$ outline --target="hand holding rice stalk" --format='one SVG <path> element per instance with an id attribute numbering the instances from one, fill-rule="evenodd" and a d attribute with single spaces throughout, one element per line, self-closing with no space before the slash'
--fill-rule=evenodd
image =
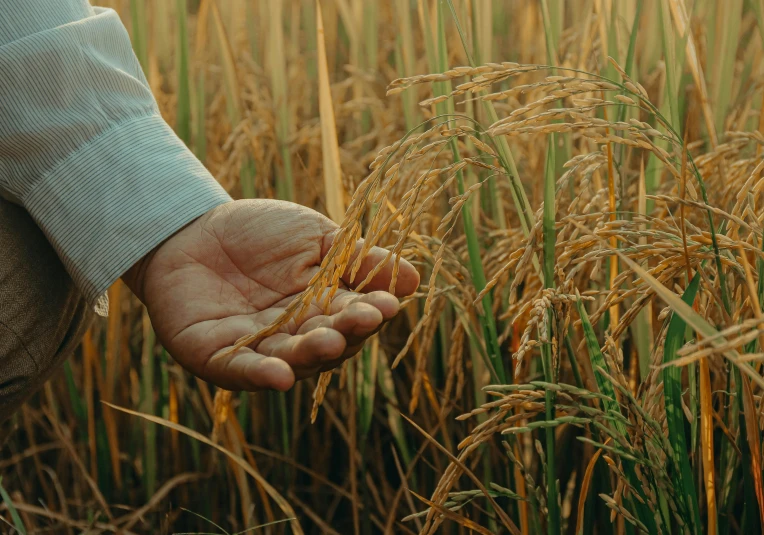
<path id="1" fill-rule="evenodd" d="M 194 375 L 229 390 L 290 389 L 295 381 L 335 367 L 360 350 L 362 343 L 398 312 L 397 296 L 412 294 L 418 284 L 418 272 L 406 261 L 392 261 L 389 252 L 363 243 L 356 232 L 348 233 L 317 212 L 292 203 L 270 200 L 241 200 L 219 206 L 181 230 L 144 259 L 126 279 L 147 307 L 159 339 L 173 356 Z"/>

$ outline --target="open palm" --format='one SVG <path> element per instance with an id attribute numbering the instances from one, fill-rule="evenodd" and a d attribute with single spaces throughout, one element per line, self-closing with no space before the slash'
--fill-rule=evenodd
<path id="1" fill-rule="evenodd" d="M 196 375 L 228 390 L 289 389 L 297 380 L 335 367 L 360 349 L 364 341 L 397 313 L 399 306 L 396 296 L 408 295 L 418 287 L 419 277 L 412 265 L 402 259 L 394 296 L 387 292 L 392 271 L 392 261 L 359 293 L 341 288 L 333 299 L 328 316 L 315 304 L 298 322 L 292 320 L 277 333 L 251 346 L 226 355 L 228 349 L 242 336 L 256 333 L 277 318 L 296 295 L 305 289 L 331 245 L 337 225 L 316 211 L 292 203 L 269 200 L 241 200 L 219 206 L 185 227 L 152 252 L 124 278 L 146 305 L 158 338 L 177 361 Z M 388 253 L 382 249 L 373 247 L 356 278 L 360 282 Z"/>

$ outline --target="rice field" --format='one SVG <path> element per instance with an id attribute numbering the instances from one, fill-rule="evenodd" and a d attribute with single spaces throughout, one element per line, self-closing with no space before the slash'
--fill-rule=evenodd
<path id="1" fill-rule="evenodd" d="M 359 236 L 415 263 L 423 281 L 395 319 L 340 369 L 301 382 L 289 392 L 230 393 L 192 378 L 157 344 L 146 312 L 120 281 L 110 288 L 111 315 L 91 327 L 76 355 L 0 432 L 0 533 L 233 533 L 592 534 L 762 533 L 764 518 L 762 430 L 764 426 L 764 211 L 764 0 L 161 0 L 98 1 L 120 13 L 165 119 L 235 198 L 274 197 L 313 207 L 342 225 L 318 277 L 278 322 L 287 322 L 311 299 L 335 288 Z"/>

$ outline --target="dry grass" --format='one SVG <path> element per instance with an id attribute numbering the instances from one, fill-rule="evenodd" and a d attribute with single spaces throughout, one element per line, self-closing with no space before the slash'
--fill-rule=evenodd
<path id="1" fill-rule="evenodd" d="M 287 395 L 214 392 L 182 371 L 156 344 L 142 309 L 118 284 L 112 290 L 112 317 L 93 328 L 70 364 L 2 431 L 3 519 L 25 525 L 28 532 L 151 533 L 210 530 L 212 520 L 232 533 L 279 520 L 262 532 L 325 533 L 759 533 L 764 521 L 761 445 L 764 342 L 764 214 L 759 213 L 764 186 L 763 5 L 756 0 L 720 15 L 716 2 L 671 0 L 494 2 L 364 1 L 188 2 L 190 73 L 179 79 L 178 10 L 137 1 L 112 3 L 148 44 L 144 66 L 168 122 L 193 125 L 189 143 L 232 194 L 286 197 L 328 213 L 343 225 L 319 273 L 279 321 L 285 321 L 313 299 L 330 294 L 347 268 L 358 236 L 417 264 L 424 283 L 395 320 L 341 371 L 303 382 Z M 282 13 L 285 32 L 272 31 L 271 12 Z M 183 85 L 191 94 L 191 122 L 184 118 Z M 266 330 L 239 341 L 243 346 L 270 332 Z M 143 413 L 113 410 L 99 400 Z"/>

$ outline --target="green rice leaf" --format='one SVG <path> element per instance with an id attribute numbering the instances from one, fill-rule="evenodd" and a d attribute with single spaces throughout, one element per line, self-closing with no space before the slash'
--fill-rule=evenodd
<path id="1" fill-rule="evenodd" d="M 682 407 L 681 368 L 674 366 L 662 369 L 662 375 L 664 386 L 664 395 L 669 439 L 672 446 L 673 460 L 676 465 L 679 485 L 682 490 L 677 496 L 684 504 L 689 515 L 689 524 L 696 530 L 701 530 L 701 524 L 697 493 L 687 452 L 688 448 L 688 442 L 685 433 L 684 413 Z M 670 321 L 664 346 L 663 364 L 673 361 L 684 340 L 686 327 L 686 323 L 679 315 L 674 314 Z M 692 304 L 698 291 L 701 273 L 697 272 L 682 296 L 682 301 L 688 305 Z"/>
<path id="2" fill-rule="evenodd" d="M 595 371 L 595 376 L 600 392 L 609 398 L 602 401 L 606 413 L 620 414 L 620 410 L 613 385 L 602 371 L 607 369 L 607 365 L 603 356 L 593 327 L 583 305 L 583 301 L 579 299 L 576 304 L 582 323 L 587 347 L 589 351 L 592 367 Z M 629 500 L 640 521 L 648 527 L 650 533 L 657 533 L 657 526 L 653 513 L 647 505 L 642 488 L 642 483 L 637 476 L 632 459 L 623 459 L 623 465 L 625 474 L 633 488 L 640 494 L 642 501 L 636 500 Z M 624 437 L 629 437 L 625 425 L 616 419 L 613 423 L 616 432 Z"/>
<path id="3" fill-rule="evenodd" d="M 14 507 L 11 499 L 5 488 L 2 485 L 2 476 L 0 476 L 0 497 L 6 505 L 11 516 L 11 518 L 17 531 L 22 535 L 26 535 L 27 533 L 26 529 L 15 507 Z"/>

